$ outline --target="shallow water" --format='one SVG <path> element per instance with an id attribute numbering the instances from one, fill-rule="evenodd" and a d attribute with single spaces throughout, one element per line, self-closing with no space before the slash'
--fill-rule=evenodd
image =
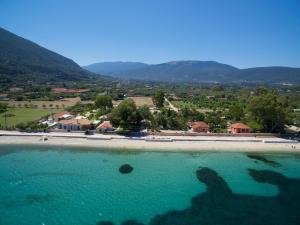
<path id="1" fill-rule="evenodd" d="M 262 217 L 254 217 L 256 207 L 261 207 L 260 211 L 267 210 L 262 207 L 263 201 L 270 202 L 272 213 L 284 212 L 280 218 L 284 224 L 298 224 L 299 219 L 293 210 L 300 210 L 298 203 L 300 192 L 300 159 L 297 155 L 275 154 L 267 154 L 262 156 L 277 164 L 269 163 L 249 157 L 242 153 L 175 153 L 153 152 L 115 152 L 53 147 L 33 147 L 7 146 L 0 146 L 0 224 L 19 225 L 43 224 L 47 225 L 70 224 L 96 225 L 102 221 L 110 221 L 117 225 L 127 220 L 132 220 L 147 224 L 200 224 L 232 224 L 277 224 L 270 222 L 262 221 Z M 286 180 L 277 183 L 269 180 L 262 182 L 254 177 L 259 176 L 275 179 L 277 173 L 283 175 Z M 120 166 L 126 163 L 130 164 L 134 169 L 130 174 L 122 174 L 118 171 Z M 249 169 L 257 171 L 272 171 L 276 174 L 250 174 Z M 242 223 L 239 217 L 233 211 L 240 210 L 244 219 Z M 276 200 L 281 196 L 282 190 L 288 190 L 281 199 L 281 204 Z M 227 206 L 218 208 L 226 201 L 226 204 L 236 205 L 234 209 Z M 202 199 L 198 202 L 191 204 L 191 199 Z M 296 202 L 295 204 L 286 204 L 285 201 Z M 225 196 L 227 188 L 231 194 Z M 253 218 L 247 222 L 247 216 Z M 126 224 L 138 224 L 132 221 Z M 170 218 L 177 218 L 175 222 Z M 206 181 L 207 177 L 213 180 Z M 213 215 L 207 216 L 214 213 L 219 216 Z"/>

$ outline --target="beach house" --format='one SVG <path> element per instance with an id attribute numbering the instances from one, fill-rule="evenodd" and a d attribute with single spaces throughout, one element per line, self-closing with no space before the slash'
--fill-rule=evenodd
<path id="1" fill-rule="evenodd" d="M 208 124 L 202 121 L 196 121 L 188 123 L 188 125 L 191 129 L 192 132 L 205 133 L 209 132 L 210 128 Z"/>
<path id="2" fill-rule="evenodd" d="M 62 120 L 58 121 L 57 125 L 59 129 L 68 130 L 66 131 L 71 131 L 86 130 L 91 129 L 92 123 L 90 120 L 86 119 L 69 119 L 67 120 Z"/>
<path id="3" fill-rule="evenodd" d="M 243 123 L 233 123 L 235 124 L 231 124 L 230 127 L 230 132 L 234 134 L 239 133 L 251 133 L 251 128 L 245 124 Z"/>
<path id="4" fill-rule="evenodd" d="M 54 120 L 54 121 L 65 120 L 71 119 L 73 116 L 70 112 L 64 111 L 63 112 L 59 112 L 51 115 L 49 116 L 49 120 L 50 118 Z"/>
<path id="5" fill-rule="evenodd" d="M 109 121 L 105 121 L 101 123 L 96 129 L 97 131 L 102 132 L 106 132 L 113 131 L 115 130 L 111 122 Z"/>

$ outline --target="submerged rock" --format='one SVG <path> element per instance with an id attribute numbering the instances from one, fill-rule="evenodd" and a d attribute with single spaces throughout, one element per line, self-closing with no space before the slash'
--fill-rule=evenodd
<path id="1" fill-rule="evenodd" d="M 127 164 L 123 164 L 121 167 L 120 165 L 119 172 L 123 174 L 127 174 L 133 171 L 133 167 L 131 165 Z"/>

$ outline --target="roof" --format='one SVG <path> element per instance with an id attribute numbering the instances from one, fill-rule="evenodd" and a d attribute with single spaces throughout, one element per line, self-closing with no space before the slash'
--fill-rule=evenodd
<path id="1" fill-rule="evenodd" d="M 105 129 L 109 129 L 113 128 L 113 127 L 110 121 L 105 121 L 101 123 L 97 128 Z"/>
<path id="2" fill-rule="evenodd" d="M 198 128 L 209 128 L 209 125 L 206 123 L 202 121 L 196 121 L 194 122 L 193 123 L 192 121 L 191 126 L 193 129 Z"/>
<path id="3" fill-rule="evenodd" d="M 68 120 L 61 120 L 58 122 L 59 124 L 68 125 L 90 125 L 91 123 L 91 121 L 87 119 L 70 119 Z"/>
<path id="4" fill-rule="evenodd" d="M 104 115 L 99 116 L 99 119 L 105 119 L 109 118 L 109 115 L 106 114 Z"/>
<path id="5" fill-rule="evenodd" d="M 65 111 L 57 113 L 56 113 L 52 115 L 54 118 L 60 118 L 64 116 L 65 115 L 71 115 L 69 112 Z"/>
<path id="6" fill-rule="evenodd" d="M 250 129 L 250 127 L 243 123 L 234 123 L 233 125 L 232 123 L 230 127 L 236 129 Z"/>

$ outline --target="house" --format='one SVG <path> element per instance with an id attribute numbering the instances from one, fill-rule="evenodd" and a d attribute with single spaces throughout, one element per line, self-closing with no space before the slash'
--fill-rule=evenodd
<path id="1" fill-rule="evenodd" d="M 206 96 L 206 97 L 208 100 L 212 100 L 215 99 L 215 96 Z"/>
<path id="2" fill-rule="evenodd" d="M 188 124 L 192 131 L 195 132 L 201 133 L 205 133 L 209 132 L 210 127 L 209 126 L 208 124 L 202 121 L 194 121 L 196 122 L 191 122 Z"/>
<path id="3" fill-rule="evenodd" d="M 0 94 L 0 100 L 9 100 L 8 95 L 9 94 Z"/>
<path id="4" fill-rule="evenodd" d="M 107 114 L 99 116 L 99 119 L 102 121 L 108 120 L 109 119 L 109 115 Z"/>
<path id="5" fill-rule="evenodd" d="M 66 120 L 62 120 L 58 121 L 58 128 L 61 129 L 69 131 L 71 131 L 86 130 L 91 129 L 92 123 L 90 120 L 86 119 L 70 119 Z"/>
<path id="6" fill-rule="evenodd" d="M 97 131 L 102 132 L 106 132 L 115 130 L 110 121 L 105 121 L 101 123 L 96 129 Z"/>
<path id="7" fill-rule="evenodd" d="M 234 134 L 239 133 L 251 133 L 251 128 L 245 124 L 243 123 L 233 123 L 235 124 L 231 124 L 230 128 L 230 132 Z"/>
<path id="8" fill-rule="evenodd" d="M 54 121 L 58 121 L 63 119 L 65 120 L 70 119 L 74 116 L 72 114 L 66 111 L 61 112 L 50 115 L 52 116 L 50 116 Z"/>

